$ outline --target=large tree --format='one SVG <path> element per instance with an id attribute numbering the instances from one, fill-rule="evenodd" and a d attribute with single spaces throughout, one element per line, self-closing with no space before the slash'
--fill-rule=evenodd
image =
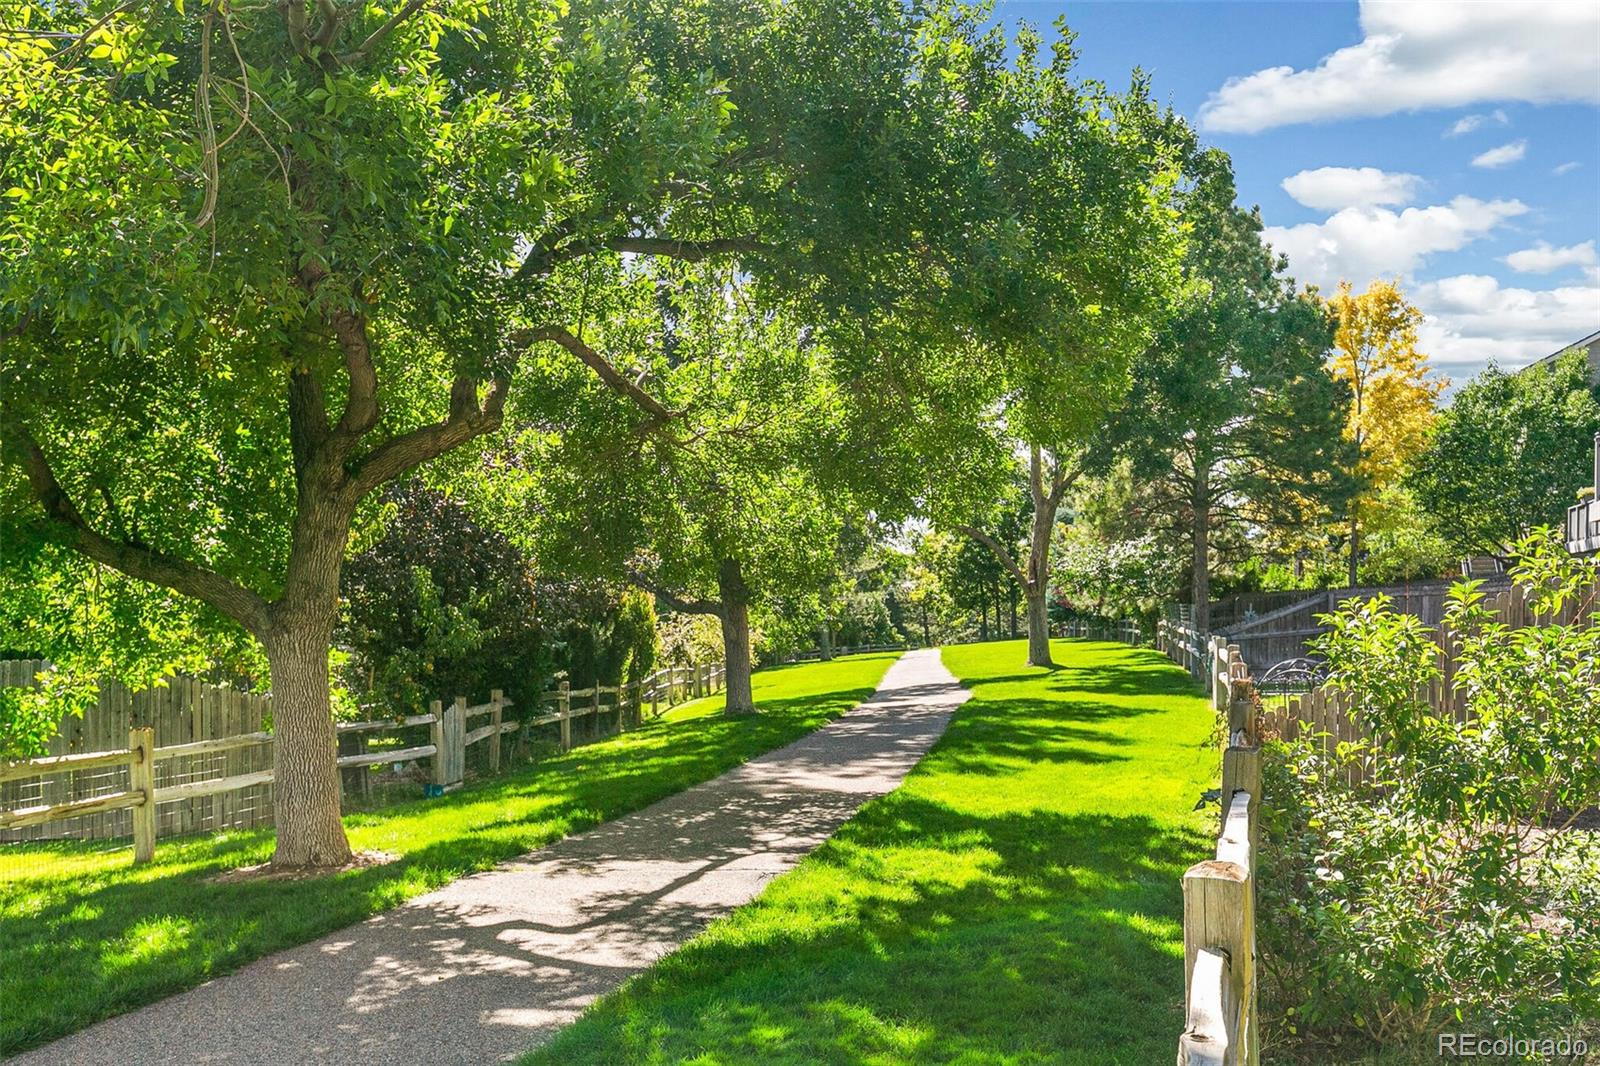
<path id="1" fill-rule="evenodd" d="M 954 344 L 879 344 L 890 365 L 906 358 L 919 366 L 910 388 L 897 377 L 888 409 L 901 421 L 927 483 L 920 503 L 936 523 L 984 542 L 1019 585 L 1027 606 L 1029 664 L 1051 665 L 1048 625 L 1049 554 L 1061 500 L 1080 473 L 1089 442 L 1127 391 L 1129 364 L 1150 340 L 1176 287 L 1183 242 L 1174 207 L 1179 155 L 1191 136 L 1181 120 L 1155 106 L 1141 75 L 1121 94 L 1074 76 L 1074 38 L 1064 27 L 1048 54 L 1035 33 L 1025 28 L 1015 39 L 1018 61 L 1001 77 L 975 83 L 969 108 L 977 118 L 970 135 L 990 164 L 983 175 L 990 214 L 980 238 L 997 252 L 982 287 L 986 301 L 967 310 L 973 322 Z M 1021 457 L 1030 504 L 1026 547 L 1006 543 L 987 531 L 1004 506 Z M 981 67 L 987 53 L 1006 49 L 1004 35 L 991 34 L 970 62 Z"/>
<path id="2" fill-rule="evenodd" d="M 509 394 L 531 382 L 522 358 L 533 345 L 553 346 L 619 394 L 637 401 L 635 384 L 579 339 L 585 264 L 623 254 L 694 261 L 728 255 L 842 306 L 869 276 L 890 288 L 942 228 L 962 226 L 939 169 L 966 149 L 938 152 L 951 92 L 938 70 L 969 30 L 946 19 L 918 27 L 900 3 L 768 5 L 744 0 L 676 4 L 445 0 L 386 8 L 371 2 L 132 5 L 93 0 L 81 5 L 21 5 L 0 55 L 0 184 L 9 208 L 0 222 L 6 542 L 47 544 L 202 602 L 265 649 L 275 702 L 277 866 L 334 866 L 346 861 L 329 701 L 328 657 L 346 548 L 379 485 L 500 428 Z M 60 552 L 28 551 L 26 557 L 48 565 Z"/>
<path id="3" fill-rule="evenodd" d="M 1184 216 L 1192 231 L 1185 267 L 1189 286 L 1178 309 L 1134 367 L 1134 383 L 1126 405 L 1111 425 L 1102 459 L 1125 455 L 1142 487 L 1134 506 L 1153 529 L 1188 545 L 1191 561 L 1191 592 L 1198 627 L 1206 628 L 1215 540 L 1220 526 L 1298 528 L 1322 519 L 1342 505 L 1347 493 L 1341 430 L 1345 397 L 1322 365 L 1331 337 L 1331 323 L 1315 297 L 1297 291 L 1283 260 L 1262 243 L 1260 214 L 1236 207 L 1231 167 L 1222 153 L 1203 149 L 1188 161 L 1193 183 L 1185 197 Z"/>
<path id="4" fill-rule="evenodd" d="M 1560 526 L 1579 489 L 1590 482 L 1593 436 L 1600 431 L 1600 388 L 1590 382 L 1586 352 L 1568 353 L 1549 367 L 1534 367 L 1512 375 L 1492 366 L 1461 387 L 1436 422 L 1408 480 L 1435 529 L 1459 552 L 1489 552 L 1509 559 L 1513 547 L 1540 525 Z"/>
<path id="5" fill-rule="evenodd" d="M 815 620 L 819 592 L 831 573 L 848 497 L 824 491 L 828 464 L 835 459 L 833 397 L 827 351 L 781 313 L 762 308 L 755 283 L 731 271 L 706 267 L 650 268 L 618 262 L 594 285 L 608 294 L 608 314 L 584 334 L 563 343 L 586 348 L 616 367 L 630 385 L 621 395 L 562 359 L 546 365 L 551 380 L 512 412 L 522 430 L 516 440 L 514 465 L 542 471 L 506 515 L 509 525 L 528 530 L 542 557 L 561 568 L 601 574 L 625 574 L 670 611 L 713 615 L 720 621 L 725 651 L 728 714 L 752 712 L 750 608 L 782 598 Z"/>
<path id="6" fill-rule="evenodd" d="M 1358 295 L 1346 281 L 1328 301 L 1337 322 L 1328 366 L 1334 378 L 1348 387 L 1349 402 L 1345 413 L 1345 436 L 1353 447 L 1348 470 L 1356 485 L 1348 507 L 1348 583 L 1357 586 L 1363 527 L 1384 522 L 1385 490 L 1402 480 L 1425 445 L 1435 413 L 1435 401 L 1447 382 L 1430 372 L 1426 355 L 1417 350 L 1417 330 L 1424 316 L 1407 301 L 1396 283 L 1379 279 Z"/>

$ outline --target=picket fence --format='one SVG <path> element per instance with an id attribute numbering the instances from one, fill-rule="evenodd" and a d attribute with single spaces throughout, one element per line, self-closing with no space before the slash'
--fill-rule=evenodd
<path id="1" fill-rule="evenodd" d="M 157 837 L 272 823 L 272 734 L 261 727 L 270 719 L 271 697 L 179 677 L 135 694 L 115 683 L 102 684 L 96 704 L 80 716 L 66 715 L 46 757 L 0 763 L 0 844 L 42 839 L 135 839 L 135 861 L 148 860 Z M 573 746 L 573 722 L 586 719 L 590 738 L 632 726 L 674 704 L 721 690 L 727 672 L 721 663 L 666 668 L 628 684 L 573 690 L 566 682 L 541 697 L 534 714 L 519 722 L 504 719 L 510 703 L 497 688 L 486 702 L 469 706 L 464 697 L 433 703 L 426 714 L 337 724 L 338 760 L 347 797 L 371 780 L 367 768 L 385 764 L 418 769 L 427 760 L 426 785 L 437 795 L 464 782 L 467 749 L 482 743 L 484 769 L 491 774 L 501 770 L 505 735 L 528 745 L 540 727 L 556 726 L 552 737 L 563 751 Z M 0 661 L 0 686 L 29 686 L 52 667 L 43 660 Z M 369 748 L 370 739 L 396 731 L 413 740 L 422 726 L 428 729 L 427 743 Z"/>

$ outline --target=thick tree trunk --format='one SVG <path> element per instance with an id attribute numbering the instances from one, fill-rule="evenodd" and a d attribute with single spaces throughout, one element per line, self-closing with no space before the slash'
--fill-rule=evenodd
<path id="1" fill-rule="evenodd" d="M 1209 629 L 1209 600 L 1210 592 L 1209 569 L 1209 470 L 1197 464 L 1193 485 L 1191 504 L 1193 518 L 1192 595 L 1194 607 L 1194 626 L 1197 632 L 1206 633 Z"/>
<path id="2" fill-rule="evenodd" d="M 266 642 L 272 687 L 274 734 L 274 808 L 277 846 L 272 860 L 275 867 L 322 867 L 343 865 L 352 858 L 340 817 L 340 785 L 335 760 L 336 739 L 330 704 L 328 662 L 330 632 L 304 622 L 287 628 Z"/>
<path id="3" fill-rule="evenodd" d="M 1045 587 L 1029 588 L 1027 598 L 1028 646 L 1028 665 L 1053 667 L 1050 645 L 1048 599 Z"/>
<path id="4" fill-rule="evenodd" d="M 726 670 L 726 713 L 730 715 L 755 713 L 751 684 L 751 647 L 748 617 L 748 590 L 743 582 L 741 569 L 737 560 L 723 560 L 719 573 L 719 585 L 722 609 L 720 617 L 725 648 Z"/>
<path id="5" fill-rule="evenodd" d="M 833 652 L 830 623 L 825 619 L 819 628 L 819 639 L 820 657 L 822 661 L 831 661 L 833 657 Z"/>

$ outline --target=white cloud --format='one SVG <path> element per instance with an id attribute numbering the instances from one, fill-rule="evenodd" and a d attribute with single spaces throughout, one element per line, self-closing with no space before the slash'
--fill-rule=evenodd
<path id="1" fill-rule="evenodd" d="M 1518 140 L 1488 150 L 1474 157 L 1471 162 L 1474 167 L 1490 169 L 1502 167 L 1521 160 L 1526 156 L 1527 140 Z"/>
<path id="2" fill-rule="evenodd" d="M 1597 262 L 1596 241 L 1590 240 L 1582 243 L 1564 247 L 1553 247 L 1548 242 L 1538 241 L 1534 247 L 1518 251 L 1504 257 L 1504 261 L 1516 271 L 1526 273 L 1548 273 L 1566 266 L 1575 265 L 1593 266 Z"/>
<path id="3" fill-rule="evenodd" d="M 1317 67 L 1301 71 L 1285 65 L 1230 79 L 1200 108 L 1200 123 L 1205 130 L 1251 133 L 1290 124 L 1376 116 L 1430 108 L 1458 107 L 1491 100 L 1600 102 L 1600 79 L 1594 78 L 1594 41 L 1600 33 L 1600 5 L 1588 0 L 1547 0 L 1541 3 L 1441 0 L 1362 0 L 1360 19 L 1364 40 L 1326 56 Z"/>
<path id="4" fill-rule="evenodd" d="M 1289 227 L 1267 226 L 1263 235 L 1277 251 L 1288 254 L 1290 273 L 1301 282 L 1315 283 L 1328 290 L 1344 279 L 1361 288 L 1375 278 L 1409 274 L 1431 253 L 1456 250 L 1484 236 L 1509 219 L 1524 214 L 1529 209 L 1517 199 L 1484 201 L 1459 195 L 1447 204 L 1407 208 L 1399 212 L 1381 207 L 1351 207 L 1340 210 L 1321 223 L 1305 223 Z"/>
<path id="5" fill-rule="evenodd" d="M 1496 109 L 1488 114 L 1476 113 L 1467 115 L 1458 120 L 1447 130 L 1445 135 L 1450 137 L 1459 136 L 1472 132 L 1492 122 L 1501 126 L 1508 125 L 1509 119 L 1504 109 Z"/>
<path id="6" fill-rule="evenodd" d="M 1297 202 L 1314 209 L 1331 211 L 1349 207 L 1404 204 L 1411 201 L 1422 178 L 1414 174 L 1390 172 L 1371 167 L 1352 168 L 1340 167 L 1324 167 L 1301 171 L 1283 180 L 1282 187 Z"/>
<path id="7" fill-rule="evenodd" d="M 1551 173 L 1556 176 L 1562 176 L 1578 168 L 1581 164 L 1576 161 L 1568 161 L 1553 168 Z"/>
<path id="8" fill-rule="evenodd" d="M 1583 284 L 1543 290 L 1504 288 L 1493 277 L 1471 274 L 1452 276 L 1417 286 L 1408 294 L 1427 317 L 1419 331 L 1419 349 L 1429 354 L 1431 363 L 1458 380 L 1469 376 L 1492 359 L 1505 369 L 1520 367 L 1600 328 L 1600 272 L 1594 273 Z"/>

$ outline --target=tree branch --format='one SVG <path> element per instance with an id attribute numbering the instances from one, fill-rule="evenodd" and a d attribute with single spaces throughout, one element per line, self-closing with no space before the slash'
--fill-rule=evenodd
<path id="1" fill-rule="evenodd" d="M 652 594 L 673 613 L 706 614 L 721 618 L 725 609 L 720 602 L 709 598 L 681 597 L 669 591 L 658 583 L 637 570 L 629 569 L 629 582 Z"/>
<path id="2" fill-rule="evenodd" d="M 619 371 L 602 355 L 561 326 L 547 326 L 519 332 L 512 338 L 518 347 L 540 341 L 552 341 L 563 347 L 596 373 L 604 383 L 614 391 L 628 399 L 662 423 L 675 419 L 680 415 L 661 403 Z"/>
<path id="3" fill-rule="evenodd" d="M 363 61 L 374 47 L 380 43 L 400 25 L 423 7 L 426 0 L 407 0 L 409 1 L 371 34 L 352 52 L 340 57 L 340 62 L 349 65 L 355 65 Z"/>
<path id="4" fill-rule="evenodd" d="M 497 429 L 501 424 L 509 379 L 502 377 L 493 378 L 481 407 L 477 399 L 478 380 L 459 374 L 452 383 L 449 415 L 442 421 L 426 425 L 391 438 L 368 453 L 359 463 L 351 476 L 350 483 L 358 498 L 387 481 L 474 438 Z"/>
<path id="5" fill-rule="evenodd" d="M 1021 584 L 1026 588 L 1027 578 L 1011 552 L 1006 549 L 996 538 L 976 527 L 968 525 L 957 525 L 957 530 L 987 546 L 994 554 L 1003 567 Z"/>
<path id="6" fill-rule="evenodd" d="M 30 486 L 51 525 L 81 554 L 139 580 L 166 587 L 206 603 L 235 620 L 260 639 L 269 627 L 268 604 L 257 593 L 212 571 L 188 561 L 142 545 L 109 537 L 90 527 L 60 485 L 42 449 L 29 431 L 8 414 L 9 431 L 18 444 Z"/>
<path id="7" fill-rule="evenodd" d="M 523 281 L 550 273 L 557 265 L 597 251 L 610 251 L 659 256 L 690 262 L 701 261 L 712 256 L 764 250 L 770 246 L 752 237 L 737 237 L 694 240 L 626 235 L 587 241 L 576 241 L 563 245 L 556 243 L 576 230 L 576 220 L 569 219 L 554 227 L 552 234 L 526 257 L 515 273 L 516 279 Z"/>
<path id="8" fill-rule="evenodd" d="M 377 378 L 364 316 L 340 310 L 329 317 L 343 356 L 350 385 L 345 409 L 334 431 L 348 446 L 372 429 L 378 421 Z"/>

